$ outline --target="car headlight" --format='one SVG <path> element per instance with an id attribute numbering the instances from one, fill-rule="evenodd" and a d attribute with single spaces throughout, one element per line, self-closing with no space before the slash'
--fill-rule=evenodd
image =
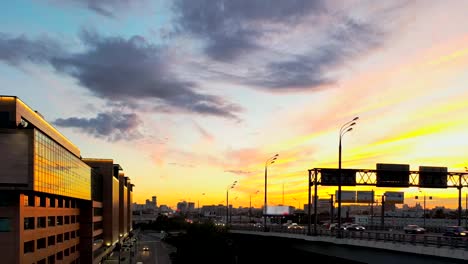
<path id="1" fill-rule="evenodd" d="M 467 234 L 465 232 L 461 232 L 460 234 L 461 236 L 465 236 Z"/>

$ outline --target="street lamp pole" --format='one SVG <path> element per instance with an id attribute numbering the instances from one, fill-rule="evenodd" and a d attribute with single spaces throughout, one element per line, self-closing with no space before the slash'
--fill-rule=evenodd
<path id="1" fill-rule="evenodd" d="M 229 190 L 234 188 L 237 182 L 238 181 L 234 181 L 231 185 L 228 185 L 226 192 L 226 226 L 228 225 L 229 219 Z"/>
<path id="2" fill-rule="evenodd" d="M 265 177 L 264 196 L 264 210 L 263 214 L 264 218 L 264 229 L 265 233 L 267 231 L 266 220 L 267 214 L 266 216 L 267 210 L 267 169 L 268 165 L 273 164 L 279 155 L 280 154 L 275 154 L 275 155 L 268 159 L 265 163 Z"/>
<path id="3" fill-rule="evenodd" d="M 341 193 L 342 175 L 341 171 L 342 149 L 342 138 L 345 134 L 353 129 L 352 126 L 354 126 L 359 118 L 360 117 L 356 117 L 349 121 L 342 126 L 340 130 L 339 143 L 339 158 L 338 179 L 338 229 L 339 231 L 341 227 Z"/>
<path id="4" fill-rule="evenodd" d="M 251 221 L 252 209 L 252 205 L 251 201 L 252 197 L 252 194 L 250 194 L 250 198 L 249 209 L 249 224 Z M 259 191 L 258 189 L 255 193 L 255 195 L 259 193 Z"/>

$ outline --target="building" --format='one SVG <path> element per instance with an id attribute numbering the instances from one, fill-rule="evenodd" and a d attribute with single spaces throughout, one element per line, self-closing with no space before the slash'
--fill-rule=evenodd
<path id="1" fill-rule="evenodd" d="M 80 262 L 79 246 L 80 242 L 80 208 L 91 201 L 91 168 L 80 159 L 80 152 L 78 148 L 45 120 L 40 114 L 34 111 L 19 99 L 11 96 L 0 96 L 0 148 L 2 159 L 0 166 L 0 198 L 1 202 L 0 217 L 0 246 L 2 250 L 2 263 L 76 263 Z"/>
<path id="2" fill-rule="evenodd" d="M 89 159 L 82 159 L 79 149 L 43 118 L 39 113 L 34 111 L 18 98 L 13 96 L 0 96 L 0 151 L 2 158 L 0 165 L 0 246 L 2 250 L 2 263 L 97 263 L 110 252 L 115 244 L 123 239 L 131 230 L 131 204 L 133 193 L 133 187 L 129 178 L 119 174 L 120 166 L 111 160 Z"/>

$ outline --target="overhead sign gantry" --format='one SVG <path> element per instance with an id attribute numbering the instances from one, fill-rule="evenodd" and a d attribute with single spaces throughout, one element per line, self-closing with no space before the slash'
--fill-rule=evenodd
<path id="1" fill-rule="evenodd" d="M 311 187 L 314 186 L 314 234 L 317 234 L 317 189 L 318 185 L 327 186 L 338 186 L 340 181 L 339 176 L 341 170 L 341 186 L 372 186 L 388 188 L 406 188 L 410 187 L 431 188 L 457 188 L 459 192 L 458 201 L 458 225 L 461 225 L 461 216 L 462 212 L 461 195 L 463 187 L 468 187 L 468 172 L 448 172 L 447 167 L 420 166 L 418 171 L 411 171 L 409 164 L 390 164 L 376 163 L 376 170 L 368 169 L 349 169 L 319 168 L 309 169 L 308 190 L 308 213 L 309 219 L 308 234 L 311 234 Z"/>

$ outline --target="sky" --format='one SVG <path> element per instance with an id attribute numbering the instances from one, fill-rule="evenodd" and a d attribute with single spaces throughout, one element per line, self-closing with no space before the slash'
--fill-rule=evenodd
<path id="1" fill-rule="evenodd" d="M 279 154 L 275 163 L 268 166 L 268 204 L 303 205 L 307 200 L 308 168 L 338 168 L 339 128 L 358 115 L 357 124 L 343 138 L 342 168 L 375 169 L 377 163 L 409 164 L 412 171 L 421 166 L 442 166 L 453 172 L 462 172 L 467 165 L 468 133 L 468 40 L 467 1 L 404 1 L 220 0 L 100 0 L 18 0 L 0 2 L 0 94 L 17 96 L 34 109 L 79 147 L 84 158 L 110 158 L 119 163 L 135 185 L 134 200 L 140 204 L 155 194 L 159 203 L 173 206 L 183 200 L 201 204 L 225 204 L 228 187 L 237 180 L 235 188 L 229 190 L 229 201 L 235 206 L 263 206 L 265 163 L 271 156 Z M 405 191 L 405 203 L 412 205 L 420 201 L 414 196 L 426 194 L 434 198 L 426 203 L 429 208 L 436 206 L 457 207 L 457 189 L 386 189 L 373 187 L 378 196 L 387 191 Z M 328 198 L 337 188 L 319 186 L 319 198 Z M 373 188 L 345 187 L 342 190 L 369 190 Z"/>

